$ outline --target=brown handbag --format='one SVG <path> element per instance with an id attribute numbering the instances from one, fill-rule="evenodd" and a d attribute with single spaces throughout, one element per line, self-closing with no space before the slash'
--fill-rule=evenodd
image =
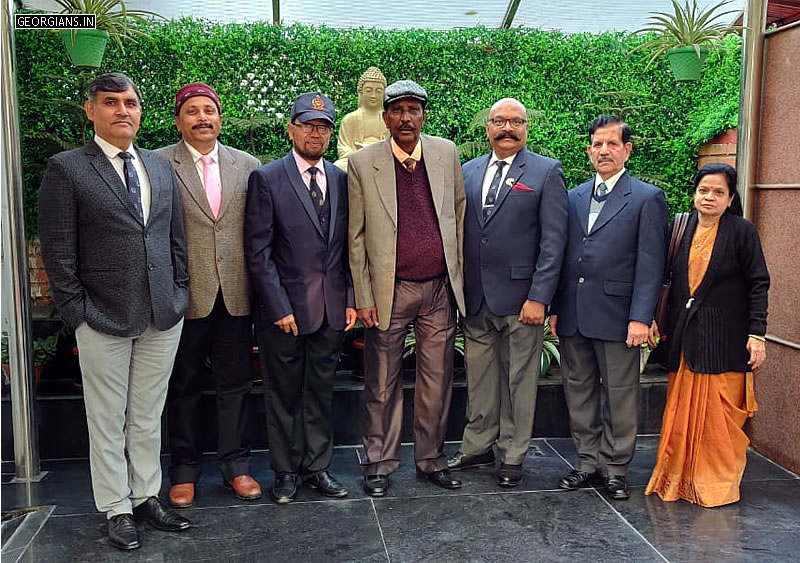
<path id="1" fill-rule="evenodd" d="M 665 264 L 664 280 L 660 289 L 655 311 L 654 319 L 658 326 L 661 333 L 664 333 L 667 317 L 672 275 L 672 265 L 687 227 L 690 213 L 679 213 L 675 215 L 673 223 L 672 232 Z"/>

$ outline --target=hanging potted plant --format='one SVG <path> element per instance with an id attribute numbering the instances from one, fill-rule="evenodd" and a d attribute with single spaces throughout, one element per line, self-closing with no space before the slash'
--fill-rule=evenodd
<path id="1" fill-rule="evenodd" d="M 150 38 L 146 33 L 137 28 L 138 24 L 146 22 L 148 17 L 161 18 L 157 13 L 141 10 L 128 10 L 123 0 L 54 0 L 62 9 L 60 14 L 94 14 L 96 18 L 96 29 L 66 29 L 59 32 L 72 62 L 77 67 L 83 69 L 95 69 L 100 67 L 108 40 L 112 39 L 124 53 L 124 42 L 136 42 L 137 37 Z"/>
<path id="2" fill-rule="evenodd" d="M 718 21 L 723 17 L 736 13 L 737 10 L 717 11 L 733 0 L 725 0 L 704 10 L 698 9 L 697 0 L 685 0 L 682 6 L 676 0 L 672 0 L 673 12 L 650 12 L 649 25 L 634 33 L 658 33 L 657 37 L 649 40 L 634 48 L 632 52 L 643 50 L 648 52 L 650 59 L 647 68 L 660 56 L 666 53 L 676 81 L 699 81 L 705 59 L 712 50 L 722 49 L 721 41 L 726 35 L 742 28 Z"/>

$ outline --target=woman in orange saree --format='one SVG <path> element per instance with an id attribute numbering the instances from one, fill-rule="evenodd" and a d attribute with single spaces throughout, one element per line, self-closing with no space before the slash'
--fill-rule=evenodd
<path id="1" fill-rule="evenodd" d="M 745 422 L 757 409 L 753 388 L 753 371 L 764 362 L 767 304 L 769 278 L 757 231 L 753 225 L 741 217 L 741 207 L 736 189 L 736 172 L 728 165 L 710 164 L 700 170 L 695 178 L 694 209 L 674 262 L 667 327 L 652 326 L 652 345 L 662 329 L 667 347 L 667 364 L 670 374 L 657 463 L 644 494 L 656 494 L 664 501 L 685 500 L 708 508 L 737 502 L 749 441 L 742 429 Z"/>

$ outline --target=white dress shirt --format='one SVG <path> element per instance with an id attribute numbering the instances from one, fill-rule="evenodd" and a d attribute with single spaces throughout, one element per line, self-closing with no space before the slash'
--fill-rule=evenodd
<path id="1" fill-rule="evenodd" d="M 481 205 L 482 207 L 485 203 L 492 180 L 496 174 L 497 168 L 494 163 L 500 160 L 493 151 L 489 161 L 482 184 L 481 201 Z M 499 194 L 507 175 L 518 152 L 511 156 L 501 159 L 507 163 L 503 168 L 498 191 Z"/>
<path id="2" fill-rule="evenodd" d="M 205 166 L 201 160 L 202 156 L 204 156 L 191 145 L 184 140 L 185 145 L 193 159 L 196 169 L 198 172 L 201 182 L 205 189 L 204 178 L 204 168 Z M 210 164 L 212 173 L 216 176 L 217 184 L 222 191 L 222 184 L 220 174 L 218 153 L 219 149 L 219 145 L 216 141 L 213 150 L 207 155 L 211 157 L 214 162 Z"/>
<path id="3" fill-rule="evenodd" d="M 597 188 L 601 183 L 605 183 L 606 187 L 606 195 L 609 196 L 621 176 L 625 173 L 626 169 L 623 167 L 620 171 L 611 177 L 604 181 L 598 173 L 596 174 L 593 195 L 596 193 Z M 588 227 L 587 232 L 590 232 L 599 215 L 599 212 L 593 213 L 590 211 L 588 219 Z"/>
<path id="4" fill-rule="evenodd" d="M 151 185 L 146 171 L 137 153 L 132 144 L 124 151 L 133 155 L 131 161 L 138 176 L 140 187 L 140 191 L 143 219 L 144 223 L 147 224 L 149 217 L 151 198 Z M 127 186 L 124 170 L 124 162 L 122 158 L 117 155 L 122 151 L 118 148 L 95 134 L 94 139 L 110 162 L 122 181 L 123 185 Z"/>

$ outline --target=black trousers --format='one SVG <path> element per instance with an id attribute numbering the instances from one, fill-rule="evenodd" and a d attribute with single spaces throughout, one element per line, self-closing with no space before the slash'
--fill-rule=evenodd
<path id="1" fill-rule="evenodd" d="M 212 375 L 216 389 L 217 423 L 217 457 L 224 480 L 228 482 L 238 475 L 250 474 L 250 449 L 246 434 L 249 397 L 252 387 L 251 357 L 252 345 L 252 326 L 250 316 L 232 316 L 228 313 L 220 291 L 209 316 L 199 319 L 185 320 L 167 397 L 168 429 L 171 459 L 169 475 L 172 484 L 196 482 L 200 477 L 202 452 L 199 446 L 199 437 L 202 428 L 200 406 L 207 358 L 210 358 Z"/>
<path id="2" fill-rule="evenodd" d="M 344 339 L 344 331 L 333 330 L 325 320 L 320 328 L 312 334 L 295 336 L 285 333 L 274 325 L 259 322 L 257 334 L 264 377 L 266 415 L 271 467 L 277 474 L 286 473 L 309 474 L 328 469 L 333 451 L 333 385 L 340 352 Z"/>

